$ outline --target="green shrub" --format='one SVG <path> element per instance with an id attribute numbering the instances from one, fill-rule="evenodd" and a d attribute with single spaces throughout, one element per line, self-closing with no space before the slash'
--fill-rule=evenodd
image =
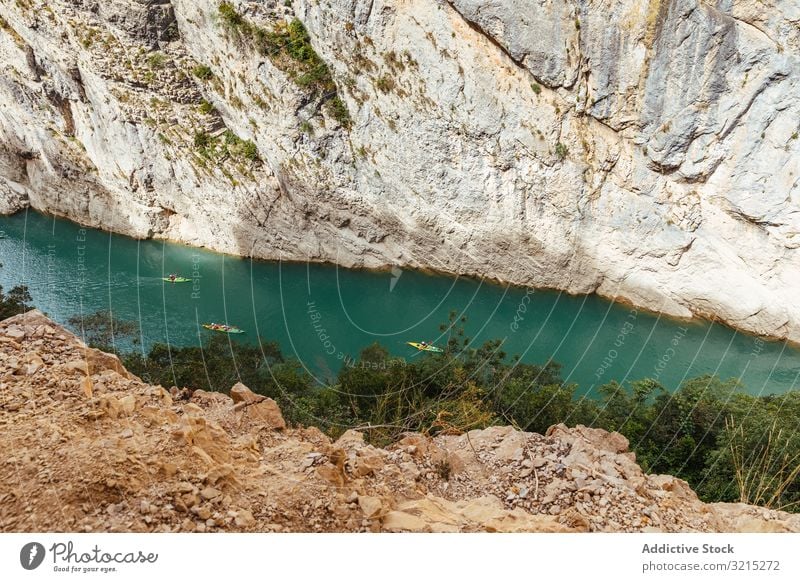
<path id="1" fill-rule="evenodd" d="M 33 308 L 29 303 L 32 299 L 27 286 L 14 286 L 8 293 L 4 295 L 2 286 L 0 286 L 0 321 L 27 311 Z"/>
<path id="2" fill-rule="evenodd" d="M 137 344 L 139 340 L 139 325 L 134 321 L 121 320 L 114 317 L 113 312 L 106 310 L 100 310 L 90 315 L 78 315 L 68 318 L 68 324 L 77 331 L 79 336 L 88 344 L 96 346 L 106 351 L 113 351 L 118 344 Z"/>
<path id="3" fill-rule="evenodd" d="M 219 4 L 218 10 L 219 16 L 224 26 L 233 30 L 238 30 L 247 26 L 247 23 L 243 16 L 238 13 L 233 5 L 230 2 L 224 1 Z"/>
<path id="4" fill-rule="evenodd" d="M 211 135 L 204 131 L 196 131 L 194 134 L 194 138 L 193 140 L 195 148 L 205 148 L 212 144 L 213 140 Z"/>
<path id="5" fill-rule="evenodd" d="M 560 142 L 558 142 L 555 147 L 555 151 L 556 155 L 560 160 L 564 160 L 567 156 L 569 151 L 566 145 Z"/>
<path id="6" fill-rule="evenodd" d="M 251 23 L 235 11 L 231 3 L 223 2 L 219 8 L 220 18 L 226 28 L 237 34 L 240 40 L 261 54 L 268 57 L 279 68 L 287 72 L 296 84 L 301 87 L 324 93 L 335 92 L 336 88 L 328 67 L 316 52 L 311 44 L 310 37 L 303 23 L 297 17 L 287 24 L 278 23 L 273 30 L 267 30 Z"/>
<path id="7" fill-rule="evenodd" d="M 320 63 L 320 64 L 301 73 L 296 75 L 294 78 L 295 83 L 299 86 L 305 88 L 324 88 L 329 86 L 331 82 L 331 78 L 330 73 L 327 67 L 324 63 Z"/>
<path id="8" fill-rule="evenodd" d="M 224 143 L 227 145 L 238 145 L 242 142 L 241 138 L 228 128 L 223 135 Z"/>
<path id="9" fill-rule="evenodd" d="M 260 156 L 256 144 L 250 140 L 242 142 L 242 154 L 244 158 L 252 162 L 260 161 Z"/>
<path id="10" fill-rule="evenodd" d="M 159 52 L 154 52 L 147 57 L 147 61 L 150 67 L 154 69 L 159 69 L 163 68 L 166 63 L 167 58 L 163 53 Z"/>
<path id="11" fill-rule="evenodd" d="M 310 42 L 310 38 L 304 25 L 299 19 L 295 18 L 289 23 L 288 30 L 288 42 L 286 46 L 287 53 L 294 59 L 300 62 L 314 65 L 318 64 L 319 59 Z"/>
<path id="12" fill-rule="evenodd" d="M 539 95 L 541 92 L 541 86 L 536 83 L 532 83 L 531 86 L 531 88 L 536 95 Z"/>
<path id="13" fill-rule="evenodd" d="M 192 69 L 192 73 L 200 80 L 210 80 L 214 75 L 212 70 L 209 66 L 200 64 L 196 66 Z"/>
<path id="14" fill-rule="evenodd" d="M 345 104 L 338 95 L 328 101 L 326 105 L 329 114 L 344 127 L 349 127 L 351 124 L 351 120 L 349 112 Z"/>
<path id="15" fill-rule="evenodd" d="M 214 106 L 209 102 L 203 99 L 198 107 L 198 111 L 202 114 L 207 115 L 211 113 L 215 110 Z"/>

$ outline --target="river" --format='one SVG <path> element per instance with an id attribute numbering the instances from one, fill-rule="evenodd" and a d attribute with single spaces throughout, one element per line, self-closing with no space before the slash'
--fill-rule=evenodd
<path id="1" fill-rule="evenodd" d="M 145 349 L 157 341 L 179 346 L 196 345 L 214 333 L 201 328 L 202 322 L 227 322 L 247 331 L 231 341 L 255 342 L 258 338 L 279 341 L 285 355 L 297 357 L 321 382 L 328 381 L 345 362 L 375 340 L 385 345 L 392 354 L 409 358 L 417 355 L 405 342 L 424 340 L 442 346 L 448 338 L 438 330 L 452 309 L 467 317 L 466 330 L 476 343 L 489 339 L 504 339 L 504 352 L 521 355 L 522 361 L 539 364 L 551 359 L 563 364 L 562 377 L 579 385 L 576 395 L 596 395 L 597 387 L 613 379 L 621 383 L 651 376 L 672 390 L 686 379 L 707 373 L 739 378 L 750 394 L 783 393 L 798 386 L 800 350 L 783 342 L 765 341 L 707 321 L 683 322 L 637 310 L 593 296 L 576 296 L 550 291 L 520 289 L 468 278 L 437 276 L 395 268 L 385 273 L 354 270 L 328 265 L 256 261 L 159 241 L 139 241 L 32 212 L 0 218 L 0 282 L 7 292 L 12 285 L 27 284 L 35 306 L 63 325 L 70 316 L 111 309 L 117 319 L 140 321 L 141 342 L 131 349 Z M 185 284 L 168 284 L 161 279 L 173 271 L 193 280 Z"/>

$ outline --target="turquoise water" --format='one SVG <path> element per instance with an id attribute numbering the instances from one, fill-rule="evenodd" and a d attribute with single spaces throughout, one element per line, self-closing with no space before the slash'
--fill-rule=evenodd
<path id="1" fill-rule="evenodd" d="M 141 241 L 81 227 L 66 221 L 31 212 L 0 218 L 0 283 L 7 289 L 16 284 L 28 284 L 35 305 L 63 324 L 71 316 L 110 308 L 117 318 L 141 322 L 141 349 L 159 341 L 178 346 L 196 345 L 211 336 L 200 324 L 213 321 L 237 325 L 248 332 L 231 341 L 277 340 L 286 355 L 296 356 L 321 382 L 334 376 L 341 366 L 368 344 L 378 340 L 396 355 L 415 358 L 415 351 L 404 342 L 426 340 L 441 345 L 447 341 L 438 328 L 452 310 L 467 316 L 467 334 L 478 342 L 501 337 L 507 354 L 520 354 L 524 362 L 541 363 L 551 359 L 563 364 L 562 377 L 579 385 L 578 394 L 594 394 L 598 386 L 613 379 L 622 382 L 653 376 L 672 390 L 685 379 L 707 373 L 740 378 L 750 394 L 782 393 L 798 386 L 800 351 L 782 342 L 767 342 L 709 322 L 686 323 L 648 314 L 592 296 L 572 296 L 562 293 L 507 287 L 471 279 L 429 275 L 410 271 L 375 273 L 324 265 L 254 261 L 157 241 Z M 160 279 L 173 271 L 193 280 L 188 284 L 167 284 Z"/>

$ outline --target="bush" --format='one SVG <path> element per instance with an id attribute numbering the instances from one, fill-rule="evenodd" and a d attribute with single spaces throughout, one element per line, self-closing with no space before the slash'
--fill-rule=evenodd
<path id="1" fill-rule="evenodd" d="M 220 20 L 227 29 L 237 34 L 239 38 L 261 54 L 268 57 L 279 68 L 287 72 L 298 86 L 325 93 L 335 92 L 336 88 L 328 67 L 316 52 L 311 44 L 310 37 L 303 23 L 297 17 L 287 24 L 280 23 L 271 31 L 262 28 L 251 23 L 238 13 L 229 2 L 222 2 L 219 7 Z"/>
<path id="2" fill-rule="evenodd" d="M 92 314 L 86 315 L 78 315 L 68 318 L 68 323 L 87 344 L 94 345 L 105 351 L 116 351 L 118 345 L 135 344 L 139 343 L 139 327 L 136 322 L 116 319 L 110 310 L 100 310 Z"/>
<path id="3" fill-rule="evenodd" d="M 327 110 L 330 115 L 344 127 L 350 127 L 351 123 L 351 120 L 349 112 L 344 102 L 338 96 L 335 96 L 327 102 Z"/>
<path id="4" fill-rule="evenodd" d="M 202 346 L 178 347 L 158 343 L 153 345 L 148 354 L 144 357 L 137 353 L 126 355 L 123 359 L 125 366 L 133 373 L 142 377 L 147 377 L 149 382 L 169 386 L 173 385 L 222 391 L 227 391 L 239 380 L 254 390 L 270 378 L 268 368 L 286 362 L 277 344 L 264 342 L 259 345 L 247 345 L 229 341 L 227 337 L 212 335 Z"/>
<path id="5" fill-rule="evenodd" d="M 192 70 L 193 74 L 200 80 L 210 80 L 214 75 L 212 70 L 209 66 L 205 65 L 196 65 Z"/>
<path id="6" fill-rule="evenodd" d="M 154 69 L 159 69 L 163 68 L 166 63 L 167 58 L 163 53 L 159 52 L 154 52 L 148 56 L 147 60 L 150 67 Z"/>
<path id="7" fill-rule="evenodd" d="M 260 157 L 257 146 L 254 142 L 248 140 L 242 143 L 242 154 L 244 158 L 252 162 L 260 161 Z"/>
<path id="8" fill-rule="evenodd" d="M 211 135 L 204 131 L 196 131 L 194 134 L 194 140 L 193 138 L 195 148 L 201 149 L 202 148 L 206 148 L 212 144 L 213 140 Z"/>
<path id="9" fill-rule="evenodd" d="M 717 445 L 706 460 L 706 469 L 700 491 L 707 498 L 761 505 L 773 508 L 797 511 L 800 506 L 800 435 L 797 431 L 797 424 L 800 417 L 800 392 L 791 392 L 780 396 L 755 397 L 745 394 L 736 394 L 725 406 L 725 427 L 716 434 Z"/>
<path id="10" fill-rule="evenodd" d="M 25 312 L 34 308 L 29 304 L 32 300 L 31 296 L 28 290 L 27 286 L 16 286 L 12 288 L 8 294 L 4 294 L 2 286 L 0 286 L 0 321 Z"/>
<path id="11" fill-rule="evenodd" d="M 238 30 L 246 27 L 247 23 L 243 16 L 238 13 L 233 5 L 230 2 L 224 1 L 219 4 L 218 12 L 223 25 L 228 28 L 234 30 Z"/>
<path id="12" fill-rule="evenodd" d="M 560 160 L 564 160 L 567 156 L 569 151 L 566 145 L 560 142 L 556 143 L 555 151 L 556 155 Z"/>
<path id="13" fill-rule="evenodd" d="M 286 46 L 287 53 L 295 60 L 304 63 L 316 66 L 320 60 L 317 54 L 311 45 L 310 38 L 304 25 L 299 19 L 295 18 L 290 23 L 288 27 L 288 42 Z"/>
<path id="14" fill-rule="evenodd" d="M 242 140 L 235 133 L 228 128 L 223 135 L 224 143 L 227 145 L 231 145 L 235 146 L 240 144 Z"/>
<path id="15" fill-rule="evenodd" d="M 198 111 L 202 114 L 207 115 L 211 113 L 215 110 L 214 106 L 209 102 L 203 99 L 198 107 Z"/>

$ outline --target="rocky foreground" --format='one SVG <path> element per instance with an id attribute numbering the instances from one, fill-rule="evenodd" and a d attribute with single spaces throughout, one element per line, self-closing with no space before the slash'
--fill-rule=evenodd
<path id="1" fill-rule="evenodd" d="M 584 427 L 552 426 L 546 436 L 500 427 L 432 438 L 413 433 L 383 450 L 365 443 L 362 434 L 351 430 L 334 442 L 316 428 L 288 428 L 276 404 L 237 383 L 229 395 L 148 385 L 125 370 L 116 357 L 90 348 L 37 310 L 0 322 L 0 531 L 198 531 L 409 531 L 413 532 L 498 531 L 574 532 L 583 531 L 800 531 L 800 516 L 741 504 L 708 504 L 701 502 L 685 482 L 670 476 L 643 474 L 622 435 Z"/>

